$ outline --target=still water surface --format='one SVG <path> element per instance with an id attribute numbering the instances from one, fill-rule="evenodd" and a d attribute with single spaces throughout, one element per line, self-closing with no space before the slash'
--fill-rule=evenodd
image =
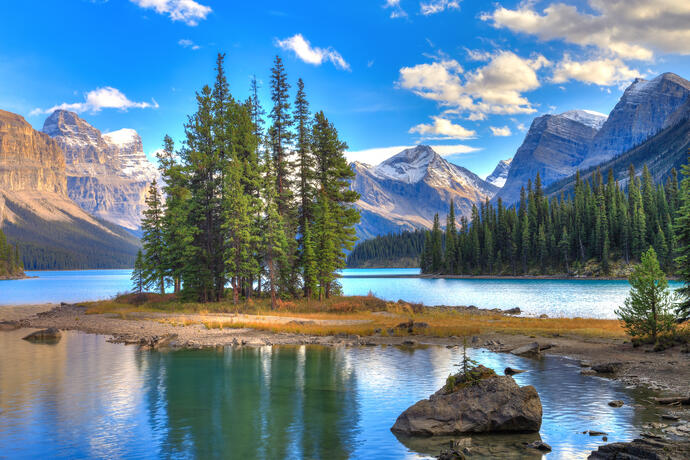
<path id="1" fill-rule="evenodd" d="M 439 453 L 440 445 L 422 440 L 401 440 L 388 431 L 401 411 L 439 388 L 461 358 L 462 348 L 431 347 L 414 349 L 393 347 L 332 348 L 306 346 L 153 352 L 106 342 L 105 337 L 67 331 L 56 345 L 33 344 L 20 339 L 27 330 L 0 333 L 0 457 L 15 458 L 287 458 L 372 459 L 426 458 Z M 520 385 L 533 384 L 540 395 L 544 412 L 541 438 L 555 449 L 547 458 L 583 458 L 604 441 L 581 433 L 589 429 L 607 432 L 609 442 L 629 440 L 638 435 L 643 423 L 659 419 L 655 409 L 644 405 L 645 394 L 604 379 L 580 375 L 575 363 L 551 356 L 539 361 L 481 350 L 470 350 L 471 357 L 500 372 L 507 366 L 529 370 L 514 377 Z M 526 454 L 520 443 L 540 439 L 537 434 L 472 438 L 473 450 L 493 458 L 541 458 L 537 453 Z M 615 398 L 626 402 L 622 408 L 611 408 L 606 404 Z"/>
<path id="2" fill-rule="evenodd" d="M 481 308 L 498 308 L 505 309 L 518 307 L 528 315 L 546 314 L 550 316 L 571 317 L 615 318 L 615 309 L 622 305 L 629 291 L 628 281 L 590 280 L 453 279 L 383 278 L 348 278 L 354 276 L 417 274 L 419 269 L 348 269 L 343 271 L 342 285 L 345 295 L 366 295 L 370 292 L 384 299 L 394 301 L 399 299 L 431 305 L 474 305 Z M 0 305 L 67 302 L 75 302 L 108 298 L 131 289 L 130 270 L 84 270 L 80 271 L 52 271 L 28 272 L 28 276 L 38 276 L 32 279 L 0 281 Z M 679 282 L 671 282 L 671 288 L 681 287 Z"/>

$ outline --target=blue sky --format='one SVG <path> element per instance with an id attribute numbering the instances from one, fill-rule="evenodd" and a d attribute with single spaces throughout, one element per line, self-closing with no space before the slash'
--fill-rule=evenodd
<path id="1" fill-rule="evenodd" d="M 215 0 L 67 0 L 39 2 L 7 2 L 0 17 L 0 108 L 21 114 L 39 130 L 51 107 L 62 106 L 78 111 L 83 118 L 104 132 L 134 127 L 142 136 L 146 153 L 154 153 L 166 132 L 181 142 L 185 117 L 195 110 L 194 92 L 212 81 L 215 55 L 219 51 L 227 53 L 226 63 L 233 94 L 244 100 L 253 73 L 266 87 L 274 55 L 282 55 L 291 81 L 303 77 L 312 109 L 325 111 L 350 146 L 351 158 L 376 163 L 401 147 L 422 142 L 438 146 L 439 153 L 483 176 L 489 173 L 499 160 L 513 156 L 534 116 L 580 108 L 609 113 L 625 87 L 636 76 L 651 77 L 668 70 L 690 78 L 690 2 L 673 0 L 501 1 L 496 3 L 447 0 L 255 1 Z M 265 86 L 261 96 L 268 105 L 268 92 Z"/>

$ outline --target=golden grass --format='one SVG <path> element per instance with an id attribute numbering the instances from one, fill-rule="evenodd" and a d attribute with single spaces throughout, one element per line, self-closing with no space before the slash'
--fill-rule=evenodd
<path id="1" fill-rule="evenodd" d="M 367 336 L 375 334 L 401 336 L 409 335 L 408 330 L 395 328 L 399 323 L 411 320 L 427 323 L 428 327 L 414 332 L 430 336 L 442 337 L 475 335 L 492 332 L 547 337 L 564 336 L 622 338 L 626 335 L 619 321 L 582 318 L 537 318 L 517 317 L 487 312 L 470 312 L 446 308 L 424 307 L 420 305 L 401 302 L 387 302 L 372 296 L 350 297 L 336 297 L 322 302 L 301 300 L 279 302 L 277 310 L 271 310 L 268 299 L 258 299 L 236 305 L 229 302 L 209 303 L 205 304 L 176 302 L 168 296 L 151 295 L 137 305 L 129 298 L 121 297 L 108 301 L 86 303 L 88 314 L 112 313 L 128 319 L 134 319 L 131 312 L 166 313 L 171 317 L 156 320 L 180 327 L 201 324 L 208 329 L 249 328 L 276 333 L 288 333 L 324 336 L 341 334 Z M 248 319 L 213 317 L 219 313 L 231 313 L 256 316 L 256 320 Z M 304 320 L 328 320 L 330 324 L 312 323 L 298 323 L 286 321 L 285 316 Z"/>

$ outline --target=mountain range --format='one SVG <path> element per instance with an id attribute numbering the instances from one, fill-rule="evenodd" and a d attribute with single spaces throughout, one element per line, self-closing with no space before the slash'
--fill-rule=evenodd
<path id="1" fill-rule="evenodd" d="M 447 161 L 426 144 L 406 149 L 376 166 L 355 162 L 350 165 L 356 174 L 349 187 L 361 195 L 355 204 L 362 218 L 356 229 L 360 239 L 402 230 L 431 227 L 435 213 L 445 217 L 451 200 L 455 205 L 457 216 L 469 216 L 474 205 L 490 200 L 512 205 L 519 199 L 520 189 L 539 174 L 546 193 L 555 195 L 572 191 L 575 171 L 580 171 L 585 178 L 599 168 L 613 171 L 616 180 L 625 181 L 630 163 L 639 171 L 646 165 L 657 180 L 663 180 L 672 168 L 680 168 L 690 144 L 690 82 L 673 73 L 665 73 L 650 80 L 637 79 L 631 83 L 609 115 L 581 109 L 540 116 L 534 119 L 522 143 L 511 159 L 501 161 L 486 179 Z M 58 109 L 46 119 L 41 132 L 34 130 L 21 116 L 0 110 L 0 225 L 11 240 L 23 242 L 23 250 L 44 261 L 43 269 L 56 260 L 69 260 L 72 267 L 128 266 L 140 244 L 132 234 L 138 232 L 147 187 L 158 175 L 155 166 L 146 159 L 139 134 L 129 128 L 103 134 L 75 113 Z"/>
<path id="2" fill-rule="evenodd" d="M 570 191 L 574 182 L 574 174 L 581 170 L 586 177 L 599 166 L 605 171 L 613 168 L 616 179 L 625 181 L 631 163 L 640 171 L 647 164 L 656 180 L 661 180 L 686 161 L 686 153 L 690 143 L 690 82 L 673 73 L 664 73 L 651 80 L 636 79 L 627 88 L 609 115 L 581 109 L 540 116 L 534 119 L 523 141 L 511 160 L 502 160 L 485 180 L 465 169 L 447 162 L 433 151 L 433 147 L 421 146 L 406 150 L 376 166 L 353 163 L 357 176 L 351 186 L 362 195 L 356 204 L 362 216 L 357 231 L 361 239 L 411 228 L 430 227 L 435 213 L 447 215 L 450 199 L 455 201 L 457 216 L 469 216 L 472 205 L 490 199 L 495 202 L 501 199 L 506 206 L 519 201 L 520 189 L 539 174 L 543 186 L 552 194 Z"/>

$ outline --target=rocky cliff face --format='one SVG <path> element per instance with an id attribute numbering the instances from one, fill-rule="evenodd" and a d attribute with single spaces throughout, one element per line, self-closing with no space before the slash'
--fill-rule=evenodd
<path id="1" fill-rule="evenodd" d="M 59 145 L 48 136 L 36 131 L 19 115 L 0 110 L 0 190 L 8 192 L 48 192 L 66 195 L 65 159 Z"/>
<path id="2" fill-rule="evenodd" d="M 61 146 L 65 153 L 67 177 L 67 193 L 81 208 L 94 215 L 108 221 L 132 230 L 140 228 L 141 213 L 144 207 L 147 187 L 157 175 L 156 167 L 148 161 L 143 151 L 141 139 L 135 130 L 126 129 L 104 134 L 72 112 L 57 110 L 44 123 L 43 132 L 51 136 Z"/>
<path id="3" fill-rule="evenodd" d="M 682 110 L 690 95 L 690 82 L 673 73 L 664 73 L 649 81 L 639 78 L 634 81 L 626 90 L 593 140 L 587 157 L 579 167 L 584 168 L 594 166 L 623 153 L 645 141 L 674 122 L 674 114 L 678 109 Z"/>
<path id="4" fill-rule="evenodd" d="M 464 168 L 451 164 L 438 155 L 431 147 L 424 145 L 405 150 L 376 166 L 355 163 L 351 166 L 357 174 L 350 187 L 361 195 L 356 205 L 360 211 L 361 221 L 357 228 L 357 233 L 360 239 L 364 239 L 394 231 L 424 227 L 431 227 L 435 212 L 444 217 L 447 213 L 452 199 L 455 204 L 457 216 L 469 215 L 473 204 L 479 203 L 494 195 L 498 189 Z"/>
<path id="5" fill-rule="evenodd" d="M 0 110 L 0 226 L 11 242 L 19 244 L 21 252 L 33 262 L 27 268 L 51 269 L 55 260 L 67 263 L 60 267 L 83 268 L 110 268 L 131 266 L 139 245 L 137 239 L 123 229 L 96 219 L 78 206 L 68 196 L 68 184 L 65 156 L 58 143 L 48 135 L 34 130 L 21 116 Z"/>
<path id="6" fill-rule="evenodd" d="M 546 115 L 535 118 L 523 142 L 512 161 L 504 186 L 496 195 L 495 199 L 501 198 L 505 204 L 511 204 L 517 201 L 520 195 L 520 189 L 525 186 L 528 180 L 533 180 L 538 172 L 543 184 L 546 185 L 573 174 L 577 168 L 586 157 L 591 142 L 606 119 L 605 115 L 594 112 L 576 110 L 557 115 Z"/>
<path id="7" fill-rule="evenodd" d="M 505 184 L 508 175 L 510 170 L 510 166 L 512 161 L 512 158 L 500 161 L 494 170 L 485 180 L 489 183 L 501 189 Z"/>

